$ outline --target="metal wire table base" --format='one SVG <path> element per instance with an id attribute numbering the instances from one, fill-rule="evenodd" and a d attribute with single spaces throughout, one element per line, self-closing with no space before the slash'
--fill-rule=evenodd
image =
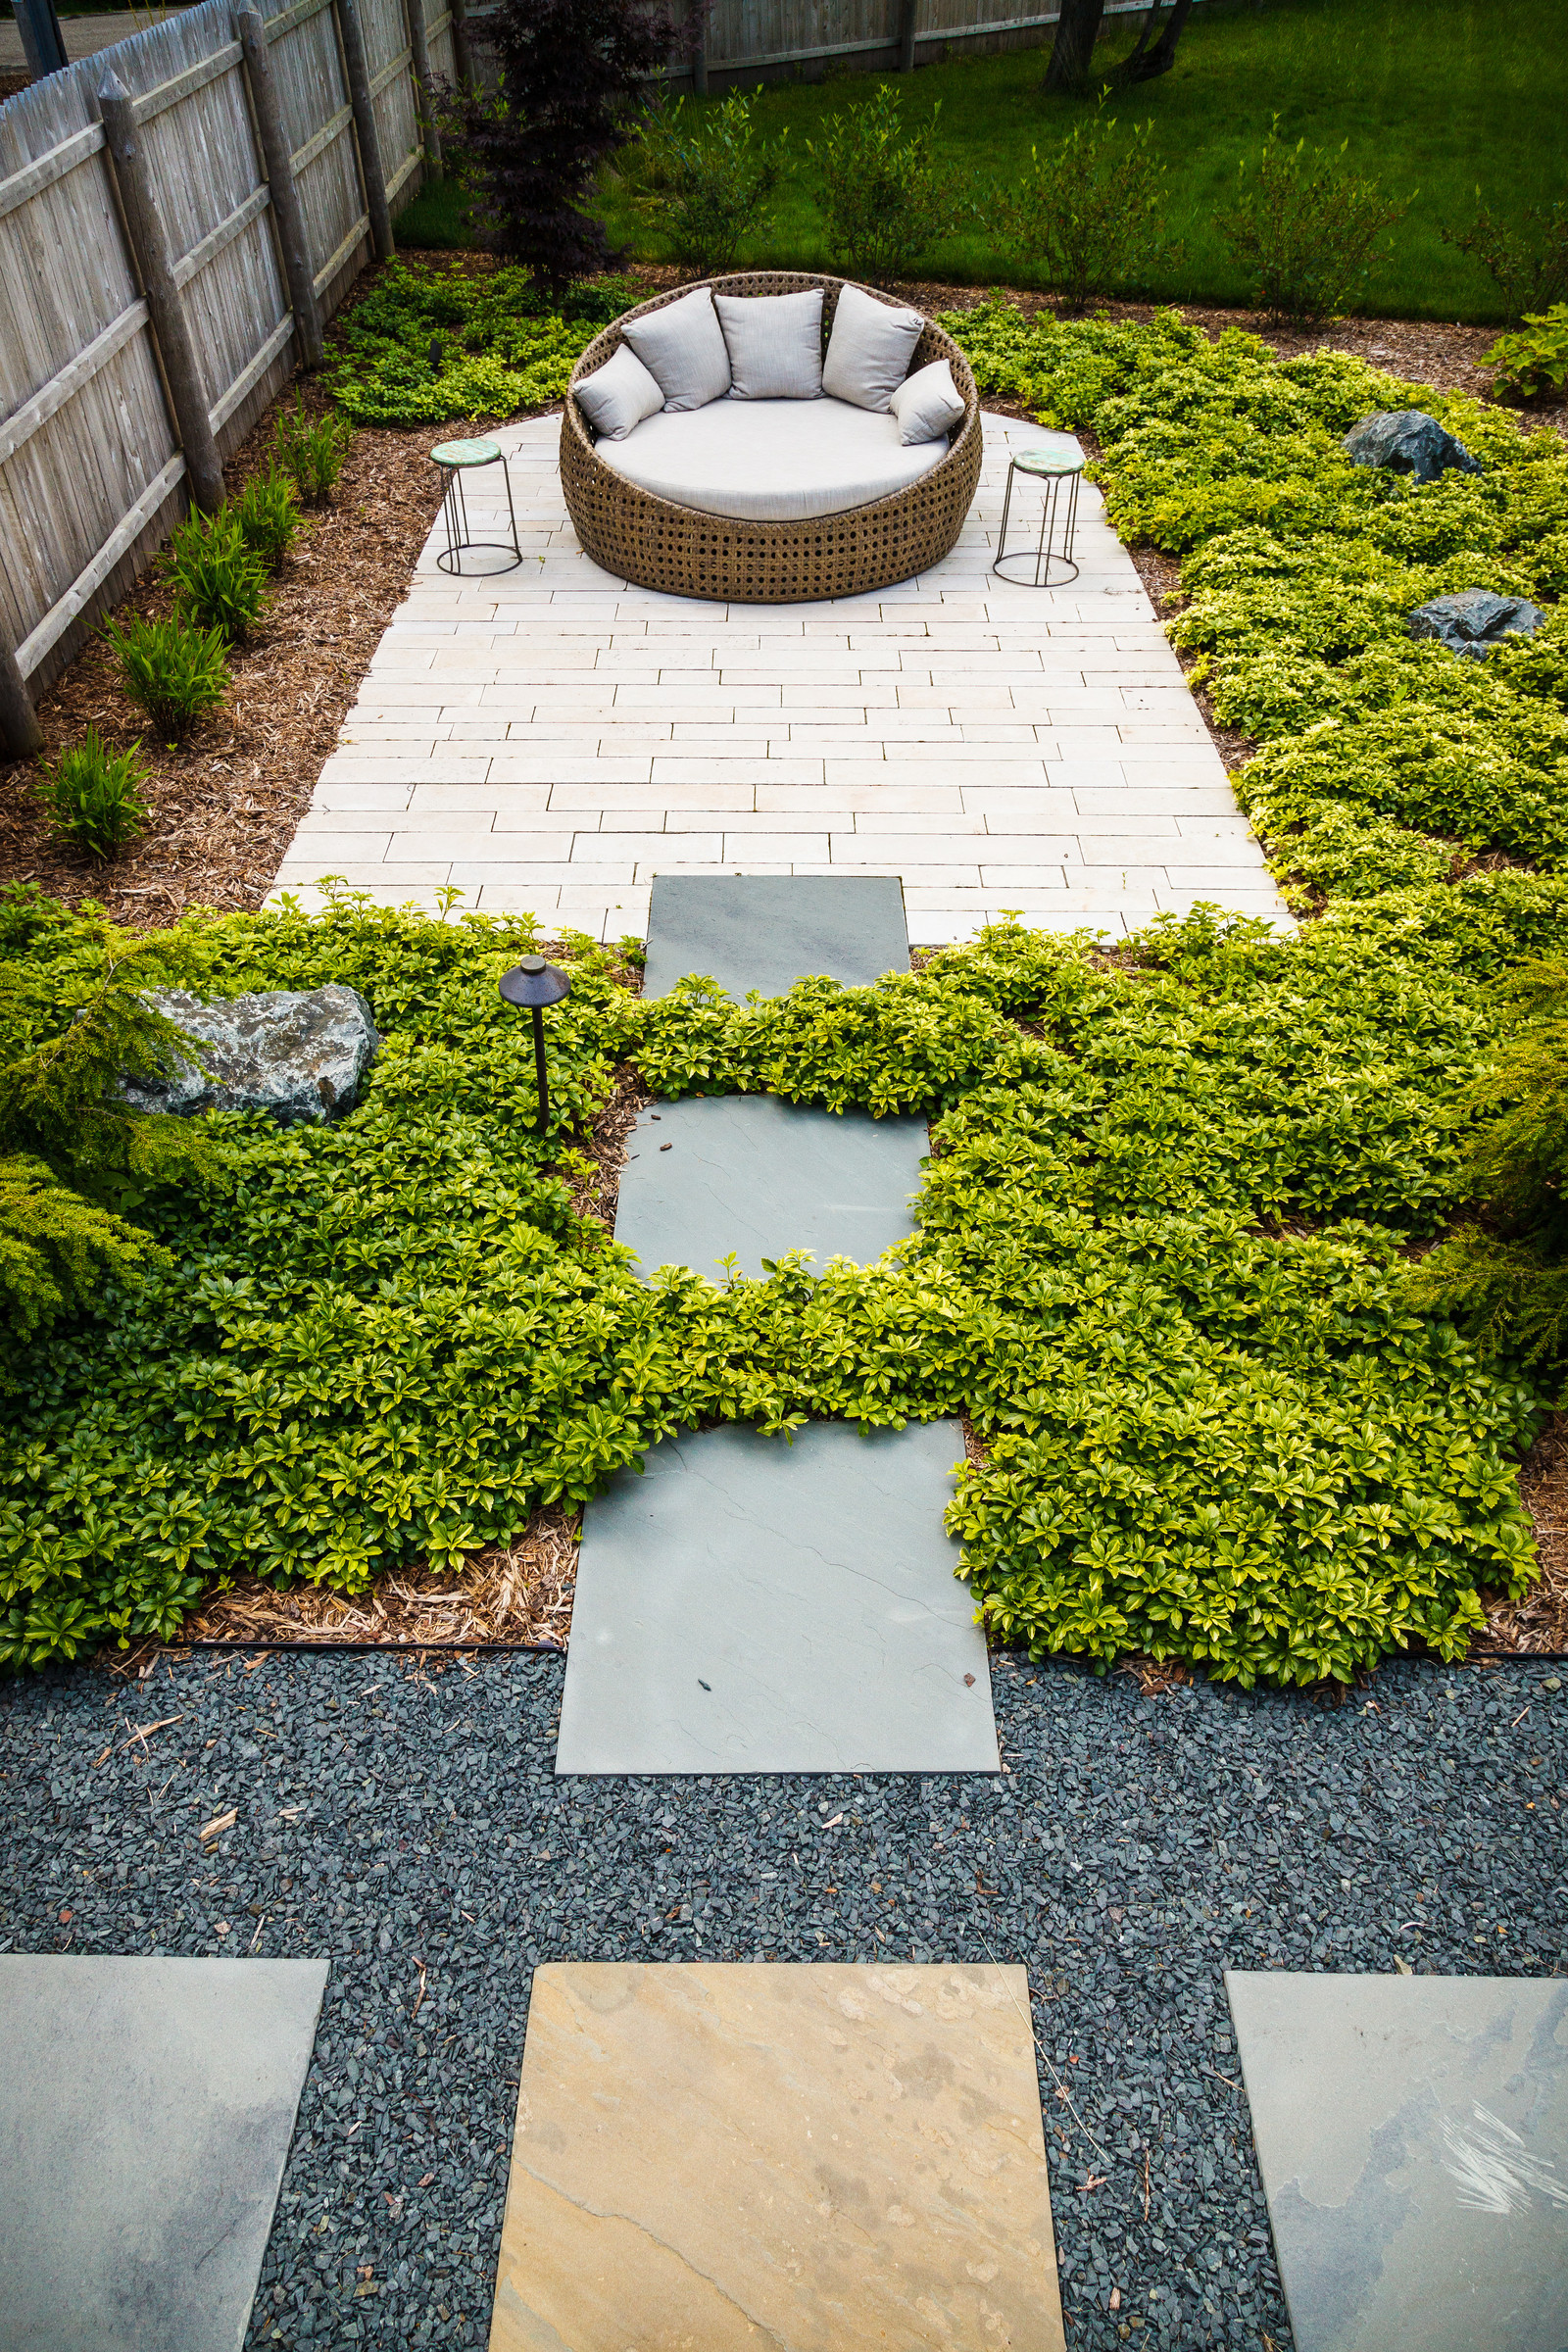
<path id="1" fill-rule="evenodd" d="M 469 535 L 463 477 L 466 469 L 435 458 L 444 475 L 442 514 L 446 529 L 446 548 L 437 552 L 437 566 L 456 576 L 497 576 L 520 565 L 522 561 L 506 455 L 498 452 L 496 458 L 485 463 L 501 465 L 506 484 L 512 543 L 474 541 Z M 512 562 L 495 567 L 481 567 L 466 575 L 461 558 L 466 552 L 481 553 L 494 552 L 512 556 Z"/>
<path id="2" fill-rule="evenodd" d="M 1008 469 L 998 554 L 992 568 L 996 574 L 1015 584 L 1049 588 L 1077 578 L 1079 567 L 1073 559 L 1080 469 L 1038 476 L 1030 467 L 1022 469 L 1043 483 L 1041 526 L 1035 550 L 1022 549 L 1009 556 L 1006 552 L 1011 494 L 1017 462 L 1011 461 Z M 1004 566 L 1033 564 L 1032 580 Z M 1058 517 L 1062 520 L 1061 547 L 1055 547 Z"/>

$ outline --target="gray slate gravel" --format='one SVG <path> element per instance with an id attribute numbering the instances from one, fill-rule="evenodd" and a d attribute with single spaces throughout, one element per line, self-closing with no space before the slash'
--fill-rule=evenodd
<path id="1" fill-rule="evenodd" d="M 1196 1689 L 1146 1698 L 1129 1680 L 998 1661 L 995 1698 L 1008 1771 L 999 1777 L 556 1781 L 551 1762 L 564 1670 L 559 1659 L 493 1656 L 426 1678 L 398 1658 L 275 1655 L 254 1671 L 198 1654 L 128 1687 L 88 1666 L 0 1690 L 5 1851 L 0 1866 L 0 1949 L 329 1955 L 332 1972 L 249 2345 L 476 2346 L 485 2343 L 531 1968 L 542 1958 L 1021 1959 L 1031 1974 L 1070 2346 L 1289 2346 L 1222 1984 L 1222 1968 L 1418 1969 L 1541 1974 L 1568 1969 L 1568 1690 L 1550 1663 L 1482 1671 L 1396 1665 L 1336 1710 L 1305 1698 Z M 234 1806 L 238 1824 L 204 1856 L 198 1827 Z"/>

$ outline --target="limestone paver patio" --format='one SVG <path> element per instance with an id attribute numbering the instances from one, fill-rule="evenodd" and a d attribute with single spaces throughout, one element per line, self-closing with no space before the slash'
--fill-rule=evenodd
<path id="1" fill-rule="evenodd" d="M 1007 584 L 991 572 L 1010 447 L 1041 440 L 1040 427 L 988 415 L 982 486 L 956 549 L 926 574 L 864 598 L 795 606 L 724 606 L 656 594 L 610 577 L 580 552 L 560 492 L 557 416 L 503 428 L 525 561 L 510 573 L 451 579 L 436 567 L 439 522 L 422 553 L 408 600 L 389 625 L 275 882 L 315 905 L 318 880 L 333 873 L 381 902 L 432 904 L 445 884 L 483 911 L 534 911 L 547 931 L 569 924 L 608 939 L 645 933 L 652 877 L 681 872 L 900 874 L 915 945 L 962 939 L 1008 907 L 1039 928 L 1099 928 L 1115 937 L 1200 899 L 1290 922 L 1136 572 L 1088 485 L 1079 510 L 1079 579 L 1059 591 Z M 474 535 L 498 536 L 500 469 L 467 482 Z"/>

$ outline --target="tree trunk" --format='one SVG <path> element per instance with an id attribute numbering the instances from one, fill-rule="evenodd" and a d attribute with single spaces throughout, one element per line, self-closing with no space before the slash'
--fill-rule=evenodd
<path id="1" fill-rule="evenodd" d="M 1137 46 L 1114 77 L 1119 84 L 1129 85 L 1157 77 L 1170 70 L 1174 63 L 1180 35 L 1191 13 L 1194 0 L 1175 0 L 1158 39 L 1152 48 L 1146 46 L 1159 9 L 1156 0 Z"/>
<path id="2" fill-rule="evenodd" d="M 1044 84 L 1047 93 L 1082 91 L 1088 83 L 1094 47 L 1101 28 L 1105 0 L 1060 0 L 1060 12 Z"/>

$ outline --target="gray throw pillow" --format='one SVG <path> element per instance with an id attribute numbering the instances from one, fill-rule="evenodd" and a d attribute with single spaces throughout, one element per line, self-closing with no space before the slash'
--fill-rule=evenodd
<path id="1" fill-rule="evenodd" d="M 576 395 L 579 406 L 600 439 L 623 441 L 636 425 L 662 409 L 665 395 L 657 380 L 629 347 L 622 343 L 606 364 L 578 385 Z"/>
<path id="2" fill-rule="evenodd" d="M 731 381 L 730 361 L 709 288 L 704 286 L 658 311 L 622 323 L 622 337 L 662 387 L 664 411 L 677 414 L 696 410 L 728 393 Z"/>
<path id="3" fill-rule="evenodd" d="M 822 290 L 768 297 L 739 297 L 715 294 L 713 300 L 729 357 L 732 378 L 731 399 L 816 399 L 822 394 Z"/>
<path id="4" fill-rule="evenodd" d="M 830 396 L 870 411 L 888 413 L 894 391 L 903 382 L 925 322 L 917 312 L 887 305 L 856 286 L 846 284 L 839 295 L 823 371 L 823 391 Z"/>
<path id="5" fill-rule="evenodd" d="M 902 445 L 915 445 L 939 438 L 964 417 L 965 409 L 947 361 L 937 361 L 907 376 L 892 395 L 890 411 L 899 424 Z"/>

